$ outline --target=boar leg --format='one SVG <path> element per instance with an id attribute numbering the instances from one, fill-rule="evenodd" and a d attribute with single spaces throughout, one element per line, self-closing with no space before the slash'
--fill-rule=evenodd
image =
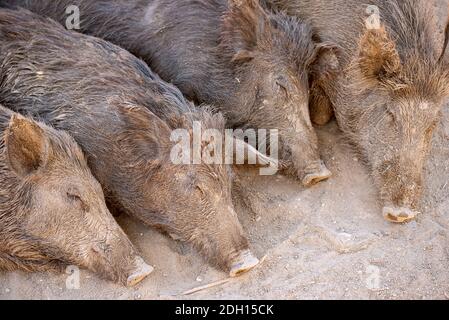
<path id="1" fill-rule="evenodd" d="M 315 86 L 311 89 L 310 104 L 310 112 L 311 120 L 314 124 L 322 126 L 328 123 L 331 119 L 333 115 L 333 110 L 331 102 L 321 87 Z"/>

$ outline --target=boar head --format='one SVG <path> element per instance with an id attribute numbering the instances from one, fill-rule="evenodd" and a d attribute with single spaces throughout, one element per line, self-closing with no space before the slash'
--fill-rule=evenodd
<path id="1" fill-rule="evenodd" d="M 351 125 L 352 138 L 372 170 L 372 175 L 380 190 L 380 195 L 384 205 L 383 214 L 386 219 L 393 222 L 404 222 L 414 219 L 417 213 L 423 185 L 423 169 L 429 152 L 433 132 L 440 120 L 442 107 L 448 94 L 449 68 L 439 57 L 432 45 L 433 36 L 425 27 L 422 18 L 416 17 L 414 25 L 411 27 L 404 23 L 398 25 L 394 30 L 383 25 L 380 29 L 366 30 L 360 40 L 358 54 L 352 66 L 353 89 L 361 103 L 348 112 L 347 121 Z"/>
<path id="2" fill-rule="evenodd" d="M 192 106 L 192 112 L 179 114 L 175 113 L 163 120 L 144 107 L 130 106 L 122 106 L 120 113 L 128 129 L 117 135 L 117 141 L 122 151 L 123 159 L 116 159 L 119 163 L 123 163 L 123 168 L 112 173 L 120 191 L 111 190 L 129 213 L 148 225 L 158 227 L 175 238 L 192 244 L 208 261 L 235 276 L 254 267 L 259 262 L 249 251 L 248 242 L 239 221 L 231 199 L 232 167 L 223 163 L 207 164 L 203 162 L 195 164 L 190 155 L 186 164 L 173 161 L 173 153 L 177 142 L 172 137 L 173 131 L 184 130 L 188 133 L 189 147 L 191 143 L 193 122 L 197 121 L 201 123 L 201 134 L 210 129 L 217 130 L 224 138 L 224 117 L 220 114 L 212 114 L 204 108 L 200 111 Z M 212 139 L 201 143 L 201 154 L 206 150 L 213 150 L 213 144 L 223 142 Z M 262 159 L 267 159 L 253 148 L 247 147 Z M 128 177 L 138 177 L 138 182 Z"/>
<path id="3" fill-rule="evenodd" d="M 230 8 L 223 18 L 222 44 L 225 54 L 231 60 L 238 88 L 236 104 L 251 114 L 247 115 L 249 126 L 271 129 L 279 129 L 280 133 L 282 157 L 292 161 L 292 171 L 307 187 L 329 177 L 331 173 L 320 159 L 317 137 L 311 122 L 309 111 L 309 83 L 315 78 L 323 78 L 325 74 L 334 72 L 338 65 L 329 62 L 336 61 L 333 46 L 316 42 L 311 27 L 297 18 L 281 13 L 269 13 L 260 5 L 258 0 L 240 1 L 230 1 Z M 333 55 L 334 59 L 328 57 Z"/>
<path id="4" fill-rule="evenodd" d="M 9 264 L 30 271 L 60 269 L 68 265 L 75 265 L 86 268 L 108 279 L 128 285 L 134 285 L 148 275 L 152 270 L 136 253 L 128 238 L 115 221 L 106 206 L 102 189 L 91 173 L 81 150 L 72 138 L 64 132 L 60 132 L 17 115 L 13 115 L 4 139 L 7 165 L 15 175 L 14 179 L 19 186 L 19 191 L 13 197 L 12 203 L 20 204 L 20 208 L 9 217 L 6 248 L 10 253 Z"/>

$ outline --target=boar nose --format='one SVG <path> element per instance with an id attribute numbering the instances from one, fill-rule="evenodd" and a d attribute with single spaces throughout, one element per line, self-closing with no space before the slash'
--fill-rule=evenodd
<path id="1" fill-rule="evenodd" d="M 259 264 L 259 260 L 248 250 L 244 250 L 233 260 L 231 264 L 230 277 L 236 277 L 240 275 L 249 271 Z"/>
<path id="2" fill-rule="evenodd" d="M 327 168 L 322 160 L 321 160 L 308 167 L 305 170 L 305 174 L 302 180 L 302 184 L 306 187 L 309 187 L 314 185 L 322 181 L 329 179 L 332 175 L 331 171 Z"/>
<path id="3" fill-rule="evenodd" d="M 135 260 L 134 267 L 134 268 L 130 273 L 127 279 L 126 284 L 128 287 L 134 286 L 139 283 L 143 280 L 150 274 L 153 272 L 154 268 L 151 266 L 145 263 L 145 262 L 141 257 L 137 256 Z"/>
<path id="4" fill-rule="evenodd" d="M 404 223 L 409 222 L 415 219 L 419 212 L 413 210 L 409 208 L 405 207 L 404 207 L 387 206 L 383 208 L 383 215 L 386 220 L 390 222 L 397 223 Z"/>

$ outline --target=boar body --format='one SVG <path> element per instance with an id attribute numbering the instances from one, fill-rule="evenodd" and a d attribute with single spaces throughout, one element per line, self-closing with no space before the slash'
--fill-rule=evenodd
<path id="1" fill-rule="evenodd" d="M 129 240 L 108 211 L 100 185 L 91 174 L 81 149 L 69 135 L 20 116 L 1 106 L 0 107 L 0 264 L 1 270 L 50 271 L 61 271 L 70 264 L 87 268 L 108 279 L 129 285 L 136 284 L 152 271 L 137 254 Z"/>
<path id="2" fill-rule="evenodd" d="M 199 103 L 212 104 L 226 114 L 227 126 L 234 128 L 279 129 L 281 158 L 286 161 L 289 173 L 299 177 L 304 185 L 308 186 L 328 178 L 331 174 L 320 159 L 317 143 L 317 137 L 310 119 L 308 104 L 309 100 L 309 82 L 313 82 L 315 78 L 325 77 L 334 68 L 329 57 L 334 55 L 331 47 L 322 43 L 315 43 L 312 28 L 295 17 L 290 17 L 282 13 L 269 13 L 261 7 L 258 0 L 237 1 L 217 0 L 177 0 L 115 1 L 71 0 L 37 1 L 12 1 L 8 3 L 23 6 L 39 14 L 51 17 L 65 25 L 68 17 L 66 9 L 71 5 L 78 6 L 81 16 L 81 31 L 107 40 L 121 46 L 146 61 L 161 78 L 176 85 L 190 99 Z"/>
<path id="3" fill-rule="evenodd" d="M 339 125 L 366 162 L 379 189 L 384 206 L 383 213 L 386 219 L 396 223 L 413 220 L 417 213 L 423 185 L 423 168 L 430 149 L 432 134 L 440 120 L 442 107 L 448 94 L 448 65 L 442 58 L 443 41 L 437 39 L 438 30 L 431 1 L 409 0 L 348 0 L 324 0 L 320 1 L 304 0 L 270 0 L 271 5 L 307 19 L 311 22 L 324 41 L 333 40 L 340 48 L 339 61 L 344 71 L 336 77 L 335 81 L 324 83 L 321 92 L 322 98 L 316 101 L 331 101 Z M 329 120 L 329 109 L 327 104 L 311 106 L 323 113 L 322 118 Z"/>
<path id="4" fill-rule="evenodd" d="M 164 82 L 141 61 L 126 51 L 106 41 L 66 30 L 57 23 L 24 10 L 14 11 L 5 9 L 0 12 L 0 71 L 3 76 L 0 87 L 1 102 L 18 112 L 42 119 L 46 122 L 69 132 L 80 145 L 87 156 L 90 168 L 101 184 L 111 205 L 119 210 L 192 244 L 212 262 L 233 274 L 249 269 L 258 261 L 248 253 L 248 243 L 233 207 L 230 194 L 232 173 L 229 165 L 175 165 L 171 160 L 171 151 L 175 143 L 170 140 L 172 131 L 180 128 L 192 132 L 193 121 L 201 122 L 203 130 L 214 129 L 224 131 L 224 120 L 220 114 L 213 114 L 206 109 L 197 111 L 175 87 Z"/>

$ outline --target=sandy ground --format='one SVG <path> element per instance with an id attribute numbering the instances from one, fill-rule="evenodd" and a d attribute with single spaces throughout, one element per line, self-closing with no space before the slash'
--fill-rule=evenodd
<path id="1" fill-rule="evenodd" d="M 261 177 L 255 172 L 242 171 L 242 181 L 252 196 L 244 201 L 239 197 L 235 197 L 235 204 L 254 251 L 260 257 L 266 256 L 264 263 L 252 272 L 225 284 L 188 296 L 181 295 L 184 291 L 226 278 L 225 274 L 210 267 L 189 246 L 173 240 L 126 217 L 120 217 L 119 221 L 148 262 L 155 266 L 155 272 L 137 287 L 129 289 L 100 280 L 90 273 L 82 270 L 79 290 L 66 289 L 67 275 L 50 274 L 0 273 L 0 299 L 227 299 L 449 299 L 449 107 L 445 107 L 443 121 L 435 134 L 433 150 L 426 169 L 426 188 L 421 214 L 417 221 L 404 225 L 393 225 L 383 220 L 376 192 L 366 170 L 345 144 L 335 122 L 318 130 L 324 159 L 335 175 L 332 179 L 310 189 L 303 189 L 297 181 L 282 176 Z M 445 16 L 447 0 L 441 0 L 439 14 Z"/>

